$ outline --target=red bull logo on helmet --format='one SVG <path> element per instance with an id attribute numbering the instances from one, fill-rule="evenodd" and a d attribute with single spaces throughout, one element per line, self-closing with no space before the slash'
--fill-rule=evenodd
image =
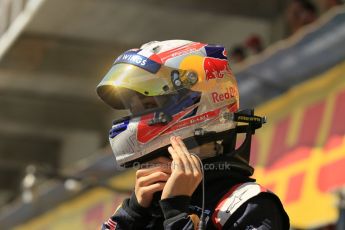
<path id="1" fill-rule="evenodd" d="M 211 58 L 205 58 L 204 63 L 204 67 L 206 78 L 206 80 L 216 79 L 220 79 L 224 78 L 225 75 L 230 73 L 231 75 L 231 71 L 228 65 L 228 61 L 223 59 Z"/>

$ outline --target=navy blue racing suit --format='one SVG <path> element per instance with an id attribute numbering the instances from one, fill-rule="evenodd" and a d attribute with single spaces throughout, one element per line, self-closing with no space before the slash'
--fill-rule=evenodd
<path id="1" fill-rule="evenodd" d="M 232 204 L 235 208 L 237 202 L 242 205 L 235 209 L 224 210 L 225 202 L 231 192 L 235 187 L 244 183 L 253 182 L 256 180 L 242 176 L 233 171 L 205 171 L 205 209 L 204 213 L 206 225 L 206 229 L 221 229 L 248 230 L 252 229 L 265 230 L 289 230 L 289 218 L 284 209 L 278 197 L 274 194 L 270 192 L 262 192 L 241 203 L 241 196 L 235 197 L 228 206 Z M 200 185 L 191 197 L 185 196 L 178 196 L 160 200 L 160 194 L 155 194 L 153 201 L 149 208 L 144 208 L 139 205 L 133 192 L 130 198 L 125 200 L 121 206 L 109 220 L 102 225 L 103 230 L 112 229 L 180 229 L 197 229 L 201 213 L 202 201 L 202 190 Z M 218 212 L 223 212 L 220 218 L 217 219 Z"/>

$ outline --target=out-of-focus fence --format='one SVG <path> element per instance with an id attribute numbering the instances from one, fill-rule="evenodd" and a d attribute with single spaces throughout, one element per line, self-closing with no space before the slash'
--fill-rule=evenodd
<path id="1" fill-rule="evenodd" d="M 42 4 L 46 0 L 0 0 L 0 60 L 9 48 L 14 42 L 19 35 L 23 32 L 25 27 L 35 14 L 37 10 Z"/>
<path id="2" fill-rule="evenodd" d="M 0 0 L 0 36 L 2 36 L 7 30 L 10 27 L 11 23 L 15 21 L 15 20 L 18 16 L 25 8 L 27 4 L 30 0 Z"/>

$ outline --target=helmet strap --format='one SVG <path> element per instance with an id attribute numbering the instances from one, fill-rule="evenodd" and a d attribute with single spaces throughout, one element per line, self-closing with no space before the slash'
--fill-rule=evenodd
<path id="1" fill-rule="evenodd" d="M 230 138 L 224 138 L 222 143 L 224 149 L 223 154 L 236 159 L 243 163 L 246 167 L 250 167 L 249 171 L 253 170 L 249 165 L 251 149 L 251 145 L 252 137 L 255 134 L 255 130 L 261 128 L 264 123 L 266 123 L 266 117 L 261 117 L 254 115 L 254 109 L 249 109 L 247 110 L 242 110 L 234 113 L 234 121 L 238 122 L 247 123 L 247 125 L 239 125 L 235 128 L 235 132 L 233 134 Z M 238 133 L 245 133 L 245 138 L 242 144 L 236 149 L 236 141 Z"/>
<path id="2" fill-rule="evenodd" d="M 253 174 L 254 170 L 249 164 L 251 148 L 252 135 L 255 135 L 255 130 L 261 128 L 262 124 L 266 123 L 266 118 L 257 116 L 254 115 L 254 110 L 252 109 L 250 110 L 244 110 L 234 113 L 234 121 L 238 122 L 247 123 L 246 125 L 240 125 L 235 128 L 228 131 L 222 133 L 222 140 L 223 154 L 217 156 L 209 159 L 205 159 L 206 161 L 210 161 L 217 165 L 217 163 L 221 164 L 226 161 L 231 163 L 232 167 L 235 171 L 240 171 L 249 177 Z M 238 133 L 245 133 L 245 138 L 242 144 L 236 149 L 236 142 Z"/>

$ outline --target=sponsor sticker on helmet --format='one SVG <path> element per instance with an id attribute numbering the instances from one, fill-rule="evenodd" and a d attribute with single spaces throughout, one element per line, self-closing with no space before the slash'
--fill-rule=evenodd
<path id="1" fill-rule="evenodd" d="M 226 92 L 213 92 L 211 93 L 212 101 L 215 103 L 219 103 L 234 97 L 236 96 L 236 92 L 234 88 L 232 87 L 227 87 L 225 91 Z"/>
<path id="2" fill-rule="evenodd" d="M 126 63 L 131 64 L 146 70 L 152 73 L 156 73 L 160 68 L 162 66 L 158 63 L 148 58 L 137 53 L 137 51 L 127 51 L 116 59 L 114 63 L 114 64 L 121 63 Z"/>

